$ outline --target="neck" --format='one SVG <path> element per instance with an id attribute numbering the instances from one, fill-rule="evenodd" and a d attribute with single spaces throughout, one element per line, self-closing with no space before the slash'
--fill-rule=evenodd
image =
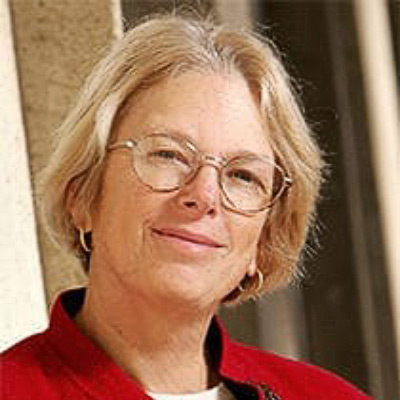
<path id="1" fill-rule="evenodd" d="M 185 393 L 199 391 L 215 386 L 218 382 L 216 374 L 211 370 L 205 347 L 205 341 L 211 319 L 216 307 L 205 310 L 184 307 L 180 304 L 167 304 L 161 300 L 158 304 L 154 299 L 143 297 L 118 285 L 109 278 L 106 285 L 92 277 L 86 295 L 84 304 L 77 318 L 78 326 L 95 342 L 126 372 L 148 391 L 170 393 Z"/>

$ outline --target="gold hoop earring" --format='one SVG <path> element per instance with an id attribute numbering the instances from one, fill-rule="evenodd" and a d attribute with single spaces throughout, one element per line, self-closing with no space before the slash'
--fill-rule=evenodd
<path id="1" fill-rule="evenodd" d="M 264 283 L 264 277 L 261 271 L 257 268 L 256 271 L 257 281 L 257 286 L 255 290 L 256 295 L 262 288 Z M 243 292 L 244 294 L 245 290 L 241 282 L 240 282 L 237 287 L 242 294 Z M 248 276 L 247 274 L 246 277 Z"/>
<path id="2" fill-rule="evenodd" d="M 88 246 L 86 242 L 85 237 L 86 232 L 81 228 L 79 228 L 79 233 L 80 243 L 83 249 L 86 253 L 90 253 L 91 251 L 91 250 Z"/>
<path id="3" fill-rule="evenodd" d="M 257 268 L 256 271 L 258 279 L 258 283 L 255 292 L 257 293 L 262 289 L 264 282 L 264 277 L 261 271 Z"/>

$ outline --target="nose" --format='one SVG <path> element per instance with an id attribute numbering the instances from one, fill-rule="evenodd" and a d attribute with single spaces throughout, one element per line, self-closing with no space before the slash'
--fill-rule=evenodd
<path id="1" fill-rule="evenodd" d="M 212 165 L 203 165 L 197 172 L 193 178 L 178 191 L 177 198 L 178 204 L 181 209 L 197 217 L 204 215 L 215 216 L 219 210 L 220 204 L 220 192 L 218 180 L 218 171 L 216 167 Z"/>

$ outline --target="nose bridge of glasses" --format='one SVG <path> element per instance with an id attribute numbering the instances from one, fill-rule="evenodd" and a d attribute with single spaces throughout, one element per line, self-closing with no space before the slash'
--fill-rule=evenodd
<path id="1" fill-rule="evenodd" d="M 210 154 L 202 154 L 198 160 L 197 168 L 196 168 L 192 177 L 187 183 L 191 182 L 194 180 L 198 179 L 199 174 L 203 167 L 208 166 L 214 168 L 216 172 L 217 176 L 216 183 L 219 189 L 220 185 L 219 178 L 221 168 L 225 165 L 225 161 L 221 158 Z M 210 188 L 215 186 L 209 182 L 208 182 L 206 186 L 209 193 L 216 191 Z M 208 175 L 207 172 L 204 176 Z M 207 180 L 211 178 L 206 178 Z"/>
<path id="2" fill-rule="evenodd" d="M 224 159 L 220 157 L 210 154 L 203 154 L 200 159 L 199 167 L 200 167 L 208 165 L 213 167 L 218 171 L 223 167 L 224 167 L 226 163 Z"/>

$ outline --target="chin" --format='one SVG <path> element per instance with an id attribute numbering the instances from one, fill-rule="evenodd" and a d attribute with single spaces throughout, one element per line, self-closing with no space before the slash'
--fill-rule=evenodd
<path id="1" fill-rule="evenodd" d="M 200 309 L 205 309 L 219 303 L 224 297 L 224 295 L 215 292 L 215 279 L 211 280 L 209 279 L 203 280 L 188 273 L 186 274 L 172 277 L 159 286 L 162 293 L 163 302 L 173 303 L 180 307 L 184 307 Z"/>

